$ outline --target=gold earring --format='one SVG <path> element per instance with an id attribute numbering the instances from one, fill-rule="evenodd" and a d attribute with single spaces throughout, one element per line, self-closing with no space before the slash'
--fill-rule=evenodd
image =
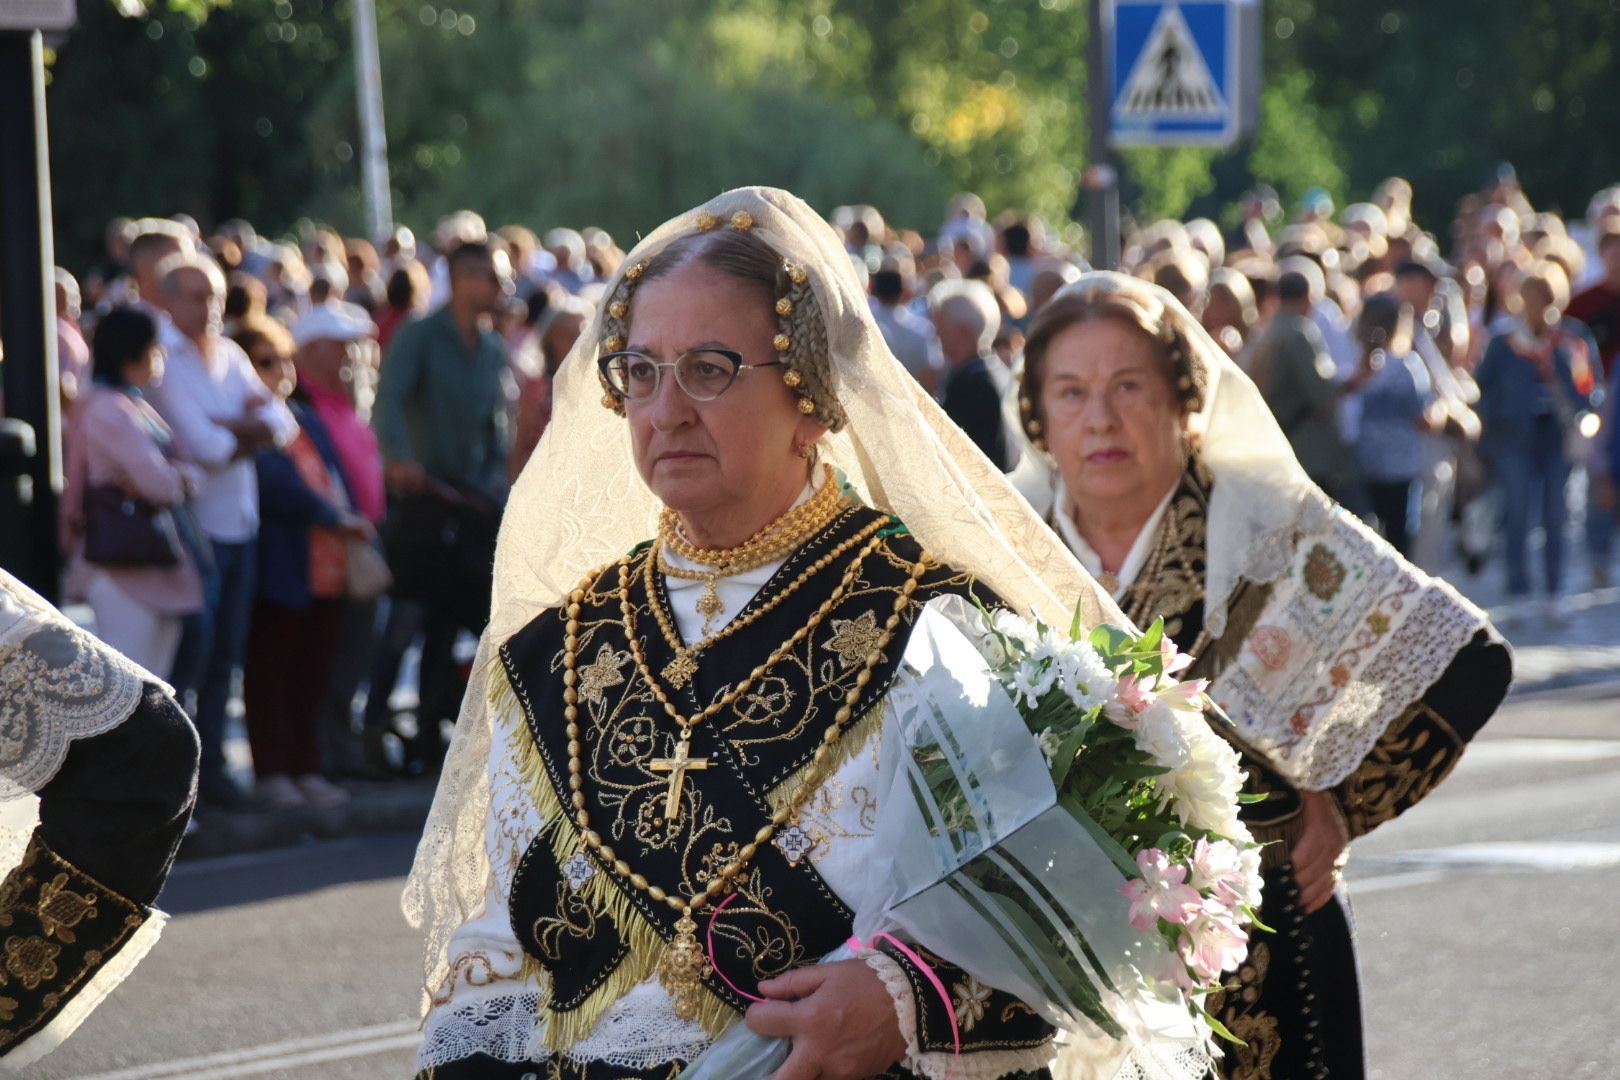
<path id="1" fill-rule="evenodd" d="M 817 452 L 815 443 L 801 445 L 797 450 L 798 456 L 806 460 L 813 460 Z"/>

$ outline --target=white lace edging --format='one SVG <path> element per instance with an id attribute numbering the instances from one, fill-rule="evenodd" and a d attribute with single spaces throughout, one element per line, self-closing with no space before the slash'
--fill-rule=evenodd
<path id="1" fill-rule="evenodd" d="M 17 580 L 0 569 L 0 682 L 7 690 L 0 702 L 0 727 L 6 735 L 0 743 L 0 799 L 12 799 L 43 788 L 58 772 L 73 741 L 100 735 L 121 725 L 137 709 L 146 680 L 164 685 L 157 678 L 76 626 Z"/>
<path id="2" fill-rule="evenodd" d="M 901 1065 L 908 1070 L 932 1080 L 994 1080 L 1012 1073 L 1041 1069 L 1049 1065 L 1053 1058 L 1052 1046 L 1046 1046 L 1011 1050 L 977 1051 L 958 1057 L 950 1053 L 923 1052 L 917 1040 L 917 1006 L 909 980 L 900 964 L 885 954 L 877 951 L 868 951 L 860 957 L 878 976 L 894 1002 L 899 1027 L 907 1048 Z"/>
<path id="3" fill-rule="evenodd" d="M 20 1043 L 0 1061 L 6 1071 L 19 1071 L 37 1062 L 63 1043 L 113 990 L 129 976 L 158 940 L 169 916 L 154 909 L 131 937 L 92 977 L 58 1014 L 43 1028 Z"/>
<path id="4" fill-rule="evenodd" d="M 641 1070 L 676 1061 L 690 1062 L 709 1047 L 710 1040 L 699 1025 L 677 1019 L 657 983 L 642 983 L 615 1003 L 585 1038 L 569 1047 L 566 1054 L 554 1055 L 544 1046 L 539 989 L 532 986 L 437 1009 L 429 1016 L 418 1056 L 418 1070 L 442 1066 L 480 1053 L 509 1064 L 544 1061 L 557 1055 L 577 1063 L 597 1062 L 624 1069 Z"/>

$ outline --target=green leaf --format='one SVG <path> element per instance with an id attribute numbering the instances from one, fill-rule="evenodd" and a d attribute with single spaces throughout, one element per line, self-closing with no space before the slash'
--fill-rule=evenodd
<path id="1" fill-rule="evenodd" d="M 1061 793 L 1058 797 L 1058 804 L 1064 807 L 1087 832 L 1101 849 L 1127 878 L 1135 878 L 1141 875 L 1132 855 L 1075 801 L 1067 795 Z"/>
<path id="2" fill-rule="evenodd" d="M 1219 1036 L 1236 1045 L 1246 1047 L 1248 1044 L 1234 1035 L 1218 1019 L 1208 1012 L 1204 1010 L 1203 1017 L 1213 1031 Z"/>
<path id="3" fill-rule="evenodd" d="M 1053 762 L 1052 776 L 1054 787 L 1061 790 L 1080 752 L 1086 738 L 1094 725 L 1094 719 L 1082 716 L 1062 739 Z"/>

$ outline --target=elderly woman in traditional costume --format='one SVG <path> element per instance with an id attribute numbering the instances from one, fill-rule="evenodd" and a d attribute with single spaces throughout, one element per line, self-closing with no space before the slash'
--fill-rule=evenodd
<path id="1" fill-rule="evenodd" d="M 76 626 L 20 581 L 0 569 L 0 892 L 0 940 L 5 957 L 0 1003 L 0 1070 L 22 1070 L 61 1044 L 130 973 L 156 942 L 167 917 L 153 906 L 171 866 L 194 807 L 199 753 L 196 732 L 168 689 L 149 673 Z"/>
<path id="2" fill-rule="evenodd" d="M 879 887 L 872 790 L 886 698 L 919 608 L 932 597 L 971 596 L 1066 626 L 1078 600 L 1087 623 L 1121 616 L 991 463 L 949 421 L 886 348 L 835 234 L 808 206 L 782 191 L 743 188 L 678 217 L 648 236 L 609 283 L 600 311 L 556 377 L 555 419 L 512 493 L 496 559 L 493 615 L 405 901 L 408 914 L 428 931 L 427 1017 L 419 1067 L 435 1077 L 672 1077 L 734 1023 L 793 1041 L 782 1079 L 919 1075 L 964 1078 L 1042 1075 L 1053 1055 L 1052 1030 L 1022 1003 L 941 962 L 929 965 L 950 993 L 948 1006 L 908 952 L 861 950 L 854 960 L 816 964 L 851 937 L 852 912 Z"/>
<path id="3" fill-rule="evenodd" d="M 1120 275 L 1098 271 L 1063 288 L 1031 324 L 1017 406 L 1030 447 L 1018 482 L 1073 551 L 1139 626 L 1163 617 L 1167 634 L 1195 661 L 1184 677 L 1212 679 L 1211 696 L 1233 723 L 1219 729 L 1243 754 L 1249 792 L 1266 796 L 1243 812 L 1258 841 L 1268 841 L 1262 919 L 1277 933 L 1256 935 L 1238 987 L 1213 1011 L 1246 1044 L 1227 1048 L 1223 1074 L 1230 1080 L 1361 1077 L 1365 1069 L 1350 916 L 1338 881 L 1348 843 L 1415 804 L 1443 778 L 1507 691 L 1510 654 L 1478 608 L 1413 567 L 1310 483 L 1254 385 L 1224 354 L 1192 316 L 1161 288 Z"/>

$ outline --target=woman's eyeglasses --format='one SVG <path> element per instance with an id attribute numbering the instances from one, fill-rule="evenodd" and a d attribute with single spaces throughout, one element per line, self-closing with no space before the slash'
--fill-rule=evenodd
<path id="1" fill-rule="evenodd" d="M 784 365 L 781 359 L 752 365 L 744 364 L 741 354 L 728 350 L 701 349 L 684 353 L 674 361 L 658 361 L 640 352 L 624 351 L 606 354 L 599 359 L 599 369 L 613 391 L 628 401 L 639 402 L 650 400 L 658 393 L 664 368 L 673 368 L 677 384 L 693 401 L 710 402 L 726 392 L 741 372 Z"/>

